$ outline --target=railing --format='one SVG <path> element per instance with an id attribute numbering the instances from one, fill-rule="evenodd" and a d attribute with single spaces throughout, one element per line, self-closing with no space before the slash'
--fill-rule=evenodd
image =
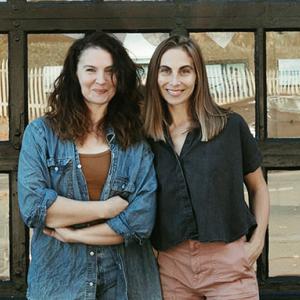
<path id="1" fill-rule="evenodd" d="M 254 74 L 246 69 L 238 72 L 233 72 L 226 68 L 221 72 L 214 70 L 209 70 L 208 75 L 209 84 L 211 93 L 215 100 L 220 105 L 231 104 L 236 102 L 255 97 L 255 83 Z M 53 82 L 59 74 L 61 70 L 61 66 L 52 67 L 30 68 L 28 72 L 28 81 L 29 119 L 31 120 L 43 114 L 47 105 L 47 98 L 53 87 Z M 268 96 L 291 96 L 300 95 L 300 72 L 289 72 L 269 71 L 267 75 L 267 92 Z M 7 60 L 3 60 L 0 64 L 0 117 L 8 117 L 8 65 Z"/>

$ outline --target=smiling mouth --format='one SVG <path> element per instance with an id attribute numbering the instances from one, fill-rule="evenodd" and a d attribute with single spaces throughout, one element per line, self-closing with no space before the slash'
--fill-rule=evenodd
<path id="1" fill-rule="evenodd" d="M 102 90 L 96 89 L 93 90 L 93 91 L 98 94 L 103 94 L 107 92 L 107 90 L 101 89 Z"/>
<path id="2" fill-rule="evenodd" d="M 167 89 L 168 94 L 172 95 L 173 96 L 178 96 L 182 94 L 184 90 L 177 90 Z"/>

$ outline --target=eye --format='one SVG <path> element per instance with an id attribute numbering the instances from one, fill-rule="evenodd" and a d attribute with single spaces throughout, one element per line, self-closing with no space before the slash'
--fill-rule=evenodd
<path id="1" fill-rule="evenodd" d="M 86 68 L 85 71 L 91 73 L 91 72 L 95 72 L 95 69 L 93 68 Z"/>
<path id="2" fill-rule="evenodd" d="M 192 73 L 193 71 L 194 70 L 190 67 L 185 67 L 181 69 L 181 74 L 186 75 L 188 75 Z"/>
<path id="3" fill-rule="evenodd" d="M 163 66 L 162 65 L 159 69 L 159 73 L 163 75 L 169 75 L 171 73 L 171 69 L 167 67 Z"/>
<path id="4" fill-rule="evenodd" d="M 105 69 L 105 73 L 108 75 L 112 75 L 114 72 L 113 67 L 110 67 Z"/>

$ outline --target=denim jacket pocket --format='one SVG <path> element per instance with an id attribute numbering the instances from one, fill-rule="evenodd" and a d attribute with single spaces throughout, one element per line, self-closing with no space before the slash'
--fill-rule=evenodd
<path id="1" fill-rule="evenodd" d="M 48 159 L 47 160 L 47 164 L 50 176 L 51 183 L 51 187 L 56 190 L 58 194 L 63 196 L 70 197 L 72 196 L 72 159 L 68 158 L 57 159 L 55 158 L 50 158 Z"/>
<path id="2" fill-rule="evenodd" d="M 123 198 L 124 199 L 128 200 L 129 195 L 133 193 L 135 191 L 135 187 L 133 183 L 130 182 L 128 178 L 122 177 L 118 177 L 114 179 L 111 185 L 110 197 L 117 196 L 119 196 Z"/>

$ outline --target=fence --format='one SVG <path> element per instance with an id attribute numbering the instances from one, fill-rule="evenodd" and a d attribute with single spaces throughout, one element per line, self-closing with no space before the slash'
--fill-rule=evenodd
<path id="1" fill-rule="evenodd" d="M 29 68 L 28 73 L 28 104 L 29 120 L 32 120 L 42 115 L 45 111 L 47 104 L 47 98 L 49 94 L 53 87 L 53 84 L 58 75 L 59 75 L 62 68 L 61 66 L 55 66 L 53 67 Z M 8 91 L 8 60 L 3 60 L 0 65 L 1 65 L 0 72 L 0 117 L 8 118 L 8 98 L 9 100 Z"/>
<path id="2" fill-rule="evenodd" d="M 8 115 L 8 60 L 2 60 L 2 62 L 0 64 L 0 117 L 7 117 Z"/>
<path id="3" fill-rule="evenodd" d="M 223 105 L 232 103 L 255 97 L 255 83 L 254 74 L 247 69 L 241 70 L 233 70 L 225 68 L 222 72 L 212 69 L 208 69 L 208 77 L 211 94 L 215 100 L 219 105 Z M 28 83 L 29 119 L 31 120 L 43 114 L 47 104 L 47 98 L 53 87 L 53 82 L 59 74 L 61 70 L 62 66 L 55 66 L 51 67 L 31 68 L 28 71 Z M 300 72 L 291 71 L 287 72 L 269 71 L 267 75 L 267 92 L 268 96 L 291 96 L 300 95 Z M 0 64 L 0 117 L 8 117 L 8 64 L 7 60 L 3 60 Z"/>

